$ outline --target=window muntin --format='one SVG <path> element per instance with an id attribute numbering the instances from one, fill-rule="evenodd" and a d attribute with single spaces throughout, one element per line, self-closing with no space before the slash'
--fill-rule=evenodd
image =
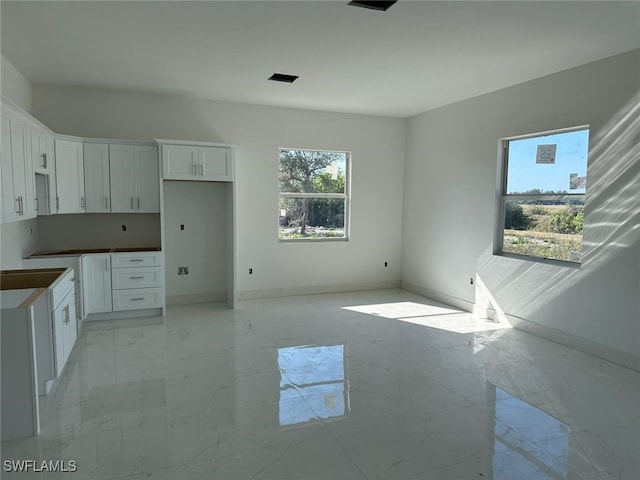
<path id="1" fill-rule="evenodd" d="M 580 264 L 582 255 L 582 236 L 584 221 L 584 199 L 586 191 L 586 178 L 589 129 L 585 127 L 516 139 L 504 139 L 499 231 L 498 238 L 498 252 Z"/>
<path id="2" fill-rule="evenodd" d="M 284 241 L 297 240 L 326 240 L 335 239 L 346 240 L 348 236 L 349 190 L 349 170 L 350 156 L 348 152 L 290 149 L 279 149 L 279 239 Z"/>

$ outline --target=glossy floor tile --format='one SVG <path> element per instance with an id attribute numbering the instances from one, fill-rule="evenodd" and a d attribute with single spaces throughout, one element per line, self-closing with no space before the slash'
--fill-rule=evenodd
<path id="1" fill-rule="evenodd" d="M 2 473 L 2 478 L 37 479 L 279 479 L 315 480 L 454 479 L 534 480 L 547 479 L 640 479 L 640 374 L 502 325 L 474 319 L 468 314 L 400 290 L 381 291 L 246 301 L 235 311 L 226 310 L 220 303 L 169 307 L 167 317 L 86 323 L 56 391 L 42 402 L 42 432 L 41 436 L 2 443 L 3 470 L 13 460 L 55 461 L 76 462 L 76 472 Z"/>

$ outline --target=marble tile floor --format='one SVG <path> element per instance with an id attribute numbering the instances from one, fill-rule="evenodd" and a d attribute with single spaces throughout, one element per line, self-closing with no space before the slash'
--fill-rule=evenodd
<path id="1" fill-rule="evenodd" d="M 640 479 L 640 373 L 499 324 L 473 319 L 471 315 L 401 290 L 377 291 L 246 301 L 234 312 L 218 303 L 169 307 L 167 317 L 86 323 L 56 391 L 42 402 L 42 435 L 2 443 L 3 479 L 144 479 L 363 480 L 492 479 L 496 480 L 617 479 Z M 7 460 L 34 460 L 40 472 L 7 473 Z M 59 460 L 77 464 L 76 472 L 46 472 L 46 465 Z"/>

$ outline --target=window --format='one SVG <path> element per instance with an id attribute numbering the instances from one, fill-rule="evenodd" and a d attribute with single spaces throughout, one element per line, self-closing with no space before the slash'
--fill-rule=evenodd
<path id="1" fill-rule="evenodd" d="M 284 241 L 297 240 L 348 239 L 349 188 L 349 173 L 350 153 L 343 152 L 311 150 L 279 149 L 279 239 Z"/>
<path id="2" fill-rule="evenodd" d="M 500 211 L 498 227 L 497 252 L 569 262 L 580 264 L 582 255 L 582 241 L 589 129 L 583 127 L 552 133 L 504 140 L 502 177 L 500 197 Z"/>

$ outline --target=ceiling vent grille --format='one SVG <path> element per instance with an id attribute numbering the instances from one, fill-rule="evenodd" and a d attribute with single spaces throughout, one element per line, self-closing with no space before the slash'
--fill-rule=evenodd
<path id="1" fill-rule="evenodd" d="M 348 5 L 370 9 L 381 11 L 386 11 L 398 1 L 354 1 L 349 2 Z"/>
<path id="2" fill-rule="evenodd" d="M 299 78 L 298 76 L 278 73 L 274 73 L 268 80 L 275 81 L 279 82 L 292 83 L 297 79 Z"/>

